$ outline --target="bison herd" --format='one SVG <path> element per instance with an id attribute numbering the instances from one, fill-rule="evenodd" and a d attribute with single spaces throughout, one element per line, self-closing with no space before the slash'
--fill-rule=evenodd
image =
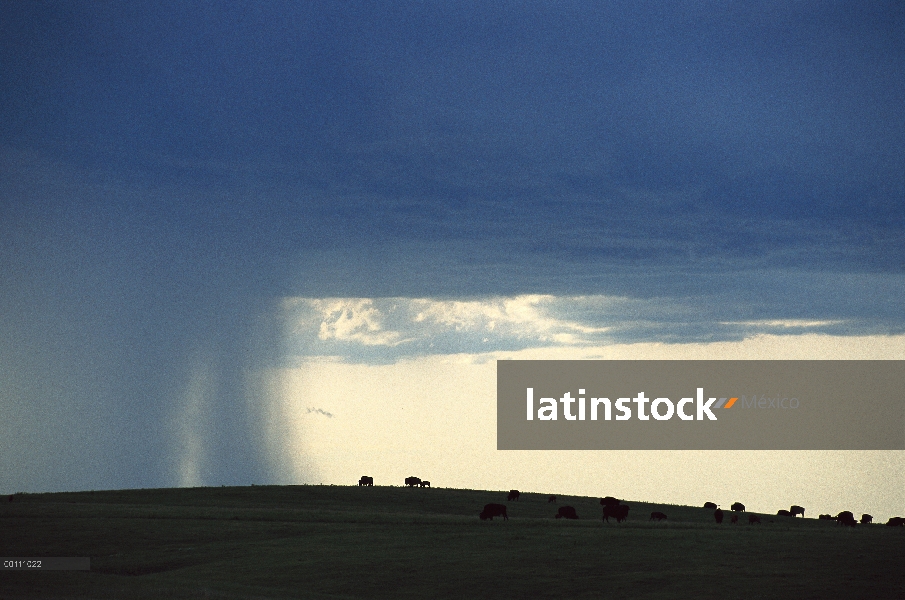
<path id="1" fill-rule="evenodd" d="M 628 518 L 629 506 L 612 496 L 606 496 L 599 501 L 602 508 L 602 521 L 609 523 L 611 517 L 619 524 Z M 479 516 L 481 520 L 492 520 L 496 516 L 502 516 L 504 520 L 508 520 L 507 509 L 503 504 L 491 503 L 485 505 Z M 843 526 L 855 527 L 858 522 L 851 511 L 843 511 L 834 516 L 827 514 L 820 514 L 818 519 L 835 521 Z M 571 506 L 560 506 L 553 517 L 557 519 L 578 519 L 577 510 Z M 793 518 L 800 515 L 804 518 L 805 508 L 797 505 L 792 505 L 789 510 L 779 509 L 775 515 Z M 724 517 L 723 512 L 716 503 L 707 501 L 702 505 L 706 509 L 714 509 L 713 516 L 716 524 L 722 524 Z M 411 475 L 404 480 L 404 485 L 410 487 L 430 487 L 430 482 Z M 892 517 L 887 521 L 886 526 L 905 527 L 905 517 Z M 655 510 L 650 515 L 649 521 L 667 521 L 667 514 Z M 372 487 L 374 483 L 373 477 L 365 475 L 358 480 L 358 486 Z M 507 501 L 518 501 L 522 492 L 514 489 L 508 492 Z M 745 505 L 735 501 L 730 508 L 734 513 L 745 512 Z M 864 525 L 873 523 L 873 516 L 865 513 L 861 515 L 860 523 Z M 748 524 L 761 524 L 761 517 L 753 514 L 748 516 Z M 730 523 L 737 524 L 739 520 L 738 514 L 733 514 L 730 519 Z M 556 503 L 558 498 L 554 495 L 549 495 L 547 503 Z M 8 501 L 13 502 L 12 494 Z"/>
<path id="2" fill-rule="evenodd" d="M 855 518 L 853 513 L 849 511 L 843 511 L 835 516 L 828 514 L 822 514 L 818 516 L 818 520 L 824 520 L 835 521 L 844 526 L 855 527 L 858 522 Z M 890 526 L 905 526 L 905 517 L 891 517 L 885 525 Z M 864 525 L 873 523 L 873 516 L 865 513 L 861 515 L 860 523 Z"/>
<path id="3" fill-rule="evenodd" d="M 410 487 L 431 487 L 430 481 L 422 480 L 417 477 L 411 476 L 404 479 L 404 485 Z M 358 486 L 366 486 L 370 487 L 374 485 L 374 480 L 372 476 L 363 475 L 358 482 Z"/>
<path id="4" fill-rule="evenodd" d="M 837 521 L 840 525 L 854 527 L 858 522 L 851 511 L 842 511 L 837 515 L 821 514 L 817 519 Z M 777 511 L 777 516 L 793 517 L 800 515 L 804 518 L 805 508 L 797 505 L 792 505 L 789 510 L 781 509 Z M 715 508 L 714 517 L 716 523 L 721 524 L 723 520 L 723 511 L 711 502 L 706 502 L 703 508 L 708 509 Z M 885 524 L 891 526 L 905 526 L 905 518 L 899 517 L 893 517 Z M 869 524 L 873 522 L 873 516 L 865 513 L 861 515 L 860 524 Z M 731 510 L 735 512 L 744 512 L 745 508 L 743 504 L 737 502 L 731 505 Z M 760 517 L 756 515 L 748 515 L 749 524 L 761 524 Z M 738 515 L 733 515 L 729 521 L 734 524 L 738 523 Z"/>

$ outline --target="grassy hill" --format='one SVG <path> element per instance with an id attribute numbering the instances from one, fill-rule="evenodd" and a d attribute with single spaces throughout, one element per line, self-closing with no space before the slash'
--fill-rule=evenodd
<path id="1" fill-rule="evenodd" d="M 603 524 L 598 498 L 559 496 L 557 505 L 549 504 L 547 495 L 523 493 L 518 501 L 506 502 L 506 492 L 429 488 L 314 486 L 254 486 L 250 487 L 137 490 L 16 495 L 13 502 L 0 502 L 0 556 L 90 556 L 91 571 L 0 572 L 0 598 L 432 598 L 905 598 L 905 529 L 875 525 L 841 528 L 833 522 L 762 515 L 763 525 L 715 525 L 710 509 L 626 501 L 632 508 L 627 522 Z M 508 505 L 509 520 L 479 521 L 477 514 L 489 501 Z M 575 506 L 580 520 L 552 519 L 558 506 Z M 668 514 L 668 521 L 660 523 L 647 520 L 654 509 Z"/>

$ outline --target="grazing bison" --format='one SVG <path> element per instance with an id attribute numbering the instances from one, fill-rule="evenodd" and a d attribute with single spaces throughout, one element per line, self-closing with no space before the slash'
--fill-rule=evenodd
<path id="1" fill-rule="evenodd" d="M 611 517 L 615 518 L 617 522 L 621 522 L 627 519 L 629 508 L 627 505 L 620 504 L 616 505 L 610 505 L 604 506 L 602 517 L 604 521 L 609 522 L 609 518 Z"/>
<path id="2" fill-rule="evenodd" d="M 731 505 L 731 510 L 737 512 L 743 512 L 745 511 L 745 507 L 742 503 L 738 502 L 736 502 Z"/>
<path id="3" fill-rule="evenodd" d="M 836 520 L 843 526 L 849 526 L 854 527 L 857 523 L 853 515 L 850 511 L 844 511 L 837 514 Z"/>
<path id="4" fill-rule="evenodd" d="M 430 481 L 429 481 L 424 480 L 419 483 L 420 487 L 430 487 Z"/>
<path id="5" fill-rule="evenodd" d="M 502 516 L 504 520 L 508 520 L 506 505 L 491 503 L 490 504 L 486 504 L 483 510 L 479 515 L 481 521 L 489 519 L 492 521 L 494 516 Z"/>
<path id="6" fill-rule="evenodd" d="M 890 526 L 905 526 L 905 517 L 891 517 L 885 525 Z"/>
<path id="7" fill-rule="evenodd" d="M 658 511 L 655 511 L 651 513 L 649 521 L 650 520 L 655 520 L 659 521 L 666 520 L 668 516 L 663 513 Z"/>
<path id="8" fill-rule="evenodd" d="M 714 512 L 714 517 L 717 524 L 721 524 L 723 520 L 723 512 L 721 509 L 717 508 Z"/>
<path id="9" fill-rule="evenodd" d="M 367 476 L 362 476 L 359 481 L 358 484 L 360 486 L 373 486 L 373 477 Z"/>
<path id="10" fill-rule="evenodd" d="M 761 520 L 759 516 L 755 515 L 749 515 L 748 520 L 750 525 L 751 524 L 761 524 Z"/>
<path id="11" fill-rule="evenodd" d="M 717 509 L 717 505 L 715 503 L 711 502 L 705 502 L 703 508 L 708 509 Z"/>
<path id="12" fill-rule="evenodd" d="M 781 509 L 777 512 L 777 516 L 793 516 L 791 512 L 789 511 Z"/>
<path id="13" fill-rule="evenodd" d="M 790 508 L 791 517 L 792 516 L 794 517 L 800 514 L 804 518 L 805 508 L 797 505 L 792 505 Z"/>
<path id="14" fill-rule="evenodd" d="M 517 490 L 510 490 L 508 494 L 507 499 L 509 501 L 518 501 L 520 494 L 521 493 Z"/>
<path id="15" fill-rule="evenodd" d="M 738 522 L 738 515 L 733 514 L 731 517 L 730 522 L 733 524 L 737 524 Z"/>
<path id="16" fill-rule="evenodd" d="M 564 518 L 569 519 L 577 519 L 579 518 L 574 507 L 570 506 L 563 506 L 559 508 L 557 513 L 555 516 L 556 519 Z"/>
<path id="17" fill-rule="evenodd" d="M 861 524 L 868 524 L 872 523 L 872 519 L 873 519 L 872 515 L 866 514 L 862 514 L 862 516 L 860 520 Z"/>
<path id="18" fill-rule="evenodd" d="M 618 506 L 621 501 L 611 496 L 607 496 L 600 500 L 600 504 L 604 506 Z"/>
<path id="19" fill-rule="evenodd" d="M 836 520 L 836 517 L 833 516 L 828 514 L 822 514 L 818 516 L 819 521 L 820 520 Z"/>
<path id="20" fill-rule="evenodd" d="M 557 502 L 557 498 L 555 495 L 551 495 L 548 499 L 548 503 L 555 503 Z"/>
<path id="21" fill-rule="evenodd" d="M 417 477 L 411 476 L 412 477 L 407 477 L 405 480 L 405 485 L 409 486 L 410 487 L 414 487 L 420 485 L 421 481 L 421 479 Z"/>

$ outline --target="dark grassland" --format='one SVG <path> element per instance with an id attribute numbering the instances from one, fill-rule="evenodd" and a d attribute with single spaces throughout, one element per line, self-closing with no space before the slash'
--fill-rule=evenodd
<path id="1" fill-rule="evenodd" d="M 164 489 L 16 495 L 13 502 L 0 502 L 0 556 L 90 556 L 91 571 L 45 572 L 0 571 L 0 598 L 569 598 L 905 598 L 905 529 L 877 525 L 842 528 L 834 522 L 762 515 L 763 525 L 729 524 L 715 525 L 710 509 L 625 501 L 632 507 L 627 523 L 602 523 L 599 498 L 560 496 L 557 504 L 548 504 L 547 495 L 523 493 L 518 501 L 506 502 L 506 492 L 428 488 L 312 486 L 255 486 L 239 488 Z M 506 503 L 510 519 L 481 522 L 477 516 L 484 503 Z M 580 520 L 554 520 L 557 506 L 574 505 Z M 668 514 L 668 522 L 648 522 L 654 509 Z"/>

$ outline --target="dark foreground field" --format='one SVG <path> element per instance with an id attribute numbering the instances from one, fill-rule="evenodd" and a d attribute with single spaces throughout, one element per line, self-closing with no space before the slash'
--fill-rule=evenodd
<path id="1" fill-rule="evenodd" d="M 558 506 L 575 506 L 579 521 L 553 520 L 557 507 L 540 494 L 523 494 L 518 502 L 506 502 L 504 492 L 394 487 L 263 486 L 242 488 L 201 488 L 16 495 L 15 501 L 0 503 L 0 556 L 90 556 L 91 571 L 0 572 L 0 598 L 574 598 L 905 598 L 905 529 L 878 525 L 843 528 L 832 522 L 762 515 L 763 525 L 715 525 L 709 509 L 628 502 L 632 507 L 628 522 L 603 524 L 597 498 L 559 496 Z M 477 513 L 489 501 L 508 504 L 510 520 L 479 521 Z M 648 522 L 652 510 L 666 512 L 669 522 Z"/>

